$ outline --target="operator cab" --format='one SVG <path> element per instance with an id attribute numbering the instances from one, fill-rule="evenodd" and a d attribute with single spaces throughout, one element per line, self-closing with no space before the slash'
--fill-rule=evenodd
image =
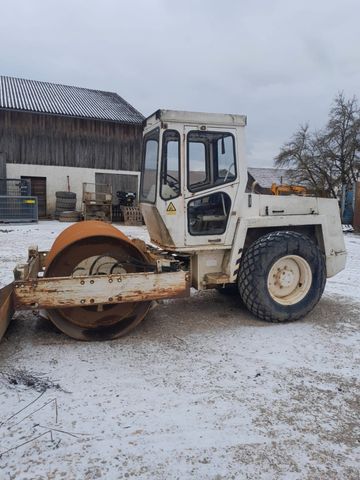
<path id="1" fill-rule="evenodd" d="M 247 178 L 243 147 L 243 133 L 246 122 L 246 116 L 159 110 L 145 120 L 140 192 L 141 209 L 152 240 L 163 248 L 183 251 L 192 250 L 197 246 L 209 245 L 213 248 L 231 246 L 236 222 L 235 206 L 238 192 L 245 189 Z"/>

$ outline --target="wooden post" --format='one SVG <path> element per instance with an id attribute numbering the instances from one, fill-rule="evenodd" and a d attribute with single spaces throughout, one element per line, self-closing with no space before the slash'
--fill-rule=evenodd
<path id="1" fill-rule="evenodd" d="M 354 193 L 355 196 L 354 209 L 353 226 L 356 231 L 360 231 L 360 181 L 359 181 L 354 184 L 355 188 Z"/>
<path id="2" fill-rule="evenodd" d="M 6 166 L 5 153 L 1 152 L 0 153 L 0 195 L 7 195 L 6 175 Z"/>

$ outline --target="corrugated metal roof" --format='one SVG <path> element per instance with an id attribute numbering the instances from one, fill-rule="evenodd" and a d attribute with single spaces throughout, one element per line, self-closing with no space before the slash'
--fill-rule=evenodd
<path id="1" fill-rule="evenodd" d="M 0 108 L 78 117 L 96 119 L 129 124 L 141 124 L 144 118 L 143 115 L 139 112 L 116 93 L 51 83 L 4 76 L 0 76 Z"/>
<path id="2" fill-rule="evenodd" d="M 248 170 L 252 177 L 257 181 L 259 185 L 265 188 L 271 188 L 272 183 L 281 184 L 287 184 L 292 183 L 291 176 L 293 171 L 289 169 L 277 168 L 261 168 L 249 167 Z"/>

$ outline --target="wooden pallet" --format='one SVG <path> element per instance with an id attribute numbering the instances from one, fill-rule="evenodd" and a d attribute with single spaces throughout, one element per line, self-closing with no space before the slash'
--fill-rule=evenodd
<path id="1" fill-rule="evenodd" d="M 121 210 L 123 215 L 125 225 L 134 226 L 139 226 L 143 225 L 143 220 L 140 208 L 136 206 L 137 207 L 133 207 L 121 206 Z"/>

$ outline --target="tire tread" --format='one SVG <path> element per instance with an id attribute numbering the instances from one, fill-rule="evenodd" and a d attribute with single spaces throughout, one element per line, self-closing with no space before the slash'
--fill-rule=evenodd
<path id="1" fill-rule="evenodd" d="M 314 242 L 308 237 L 293 231 L 276 231 L 268 234 L 262 237 L 253 243 L 245 253 L 241 261 L 238 279 L 239 292 L 244 303 L 253 314 L 263 320 L 270 322 L 292 321 L 302 317 L 314 307 L 320 298 L 324 289 L 326 279 L 325 264 L 322 252 Z M 320 280 L 315 296 L 315 300 L 307 307 L 303 308 L 298 311 L 295 309 L 287 314 L 286 318 L 280 318 L 277 312 L 269 307 L 269 302 L 264 301 L 257 288 L 260 279 L 266 275 L 265 281 L 267 281 L 267 272 L 264 272 L 264 266 L 269 265 L 269 256 L 270 252 L 283 251 L 285 241 L 287 244 L 287 255 L 289 250 L 289 244 L 297 244 L 299 249 L 299 244 L 308 251 L 317 269 L 317 274 Z"/>

